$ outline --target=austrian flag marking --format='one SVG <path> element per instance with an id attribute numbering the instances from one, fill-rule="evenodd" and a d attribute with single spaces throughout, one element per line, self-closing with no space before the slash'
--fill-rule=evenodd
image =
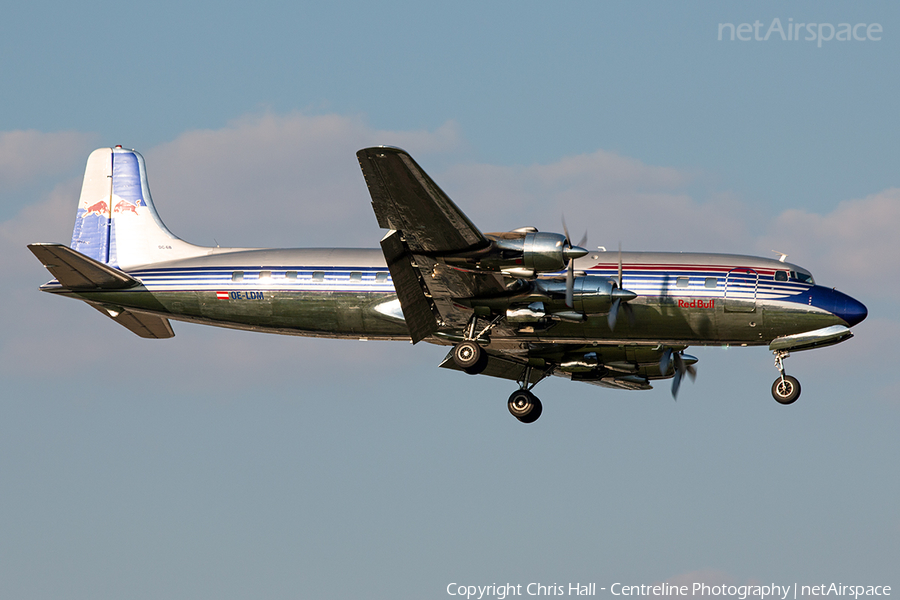
<path id="1" fill-rule="evenodd" d="M 216 294 L 217 299 L 229 299 L 229 292 L 225 291 L 217 291 Z"/>

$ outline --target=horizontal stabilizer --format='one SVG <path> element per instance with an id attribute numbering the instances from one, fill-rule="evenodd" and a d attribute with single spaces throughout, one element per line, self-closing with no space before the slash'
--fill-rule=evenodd
<path id="1" fill-rule="evenodd" d="M 150 339 L 167 339 L 175 336 L 168 319 L 152 314 L 126 310 L 119 307 L 109 305 L 89 303 L 92 307 L 128 329 L 140 337 Z"/>
<path id="2" fill-rule="evenodd" d="M 123 289 L 141 284 L 138 280 L 119 270 L 102 263 L 61 244 L 51 243 L 37 243 L 28 245 L 29 250 L 38 258 L 63 287 L 73 290 Z"/>

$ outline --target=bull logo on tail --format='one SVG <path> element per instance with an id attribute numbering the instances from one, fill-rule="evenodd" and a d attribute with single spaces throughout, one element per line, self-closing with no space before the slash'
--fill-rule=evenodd
<path id="1" fill-rule="evenodd" d="M 117 213 L 121 213 L 130 212 L 137 216 L 136 205 L 124 200 L 120 200 L 115 206 L 113 212 Z"/>
<path id="2" fill-rule="evenodd" d="M 108 215 L 108 206 L 107 202 L 102 200 L 86 208 L 82 218 L 85 218 L 93 214 L 103 217 Z"/>

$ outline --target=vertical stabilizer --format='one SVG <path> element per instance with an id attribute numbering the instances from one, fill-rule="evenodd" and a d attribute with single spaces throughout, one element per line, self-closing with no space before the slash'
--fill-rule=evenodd
<path id="1" fill-rule="evenodd" d="M 88 159 L 72 237 L 71 248 L 95 260 L 108 264 L 110 260 L 109 251 L 109 242 L 111 223 L 112 173 L 112 149 L 104 148 L 93 151 Z"/>
<path id="2" fill-rule="evenodd" d="M 136 266 L 207 254 L 210 249 L 187 243 L 173 235 L 165 226 L 157 214 L 151 199 L 144 160 L 137 151 L 117 147 L 97 149 L 89 156 L 75 222 L 71 248 L 100 262 L 125 269 Z"/>

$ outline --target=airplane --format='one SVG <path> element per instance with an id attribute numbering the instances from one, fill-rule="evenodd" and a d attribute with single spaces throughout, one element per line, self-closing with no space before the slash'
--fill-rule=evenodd
<path id="1" fill-rule="evenodd" d="M 310 249 L 228 248 L 196 246 L 170 233 L 152 203 L 144 158 L 136 151 L 117 146 L 95 150 L 88 159 L 70 247 L 53 242 L 27 245 L 55 279 L 41 286 L 40 291 L 81 300 L 139 336 L 158 339 L 174 337 L 170 320 L 279 334 L 350 339 L 422 341 L 451 347 L 439 367 L 511 380 L 518 384 L 506 403 L 511 414 L 522 423 L 536 422 L 544 408 L 532 389 L 551 374 L 612 389 L 647 390 L 655 380 L 672 379 L 672 395 L 676 397 L 684 375 L 694 377 L 696 358 L 683 352 L 690 346 L 769 346 L 779 373 L 771 388 L 774 399 L 785 406 L 796 401 L 801 391 L 798 379 L 785 373 L 784 360 L 793 352 L 837 344 L 853 337 L 850 328 L 867 318 L 866 306 L 842 292 L 816 284 L 810 271 L 781 259 L 724 254 L 590 251 L 572 242 L 563 221 L 563 234 L 526 227 L 499 233 L 482 233 L 404 149 L 386 146 L 361 149 L 357 154 L 379 227 L 388 230 L 377 249 L 328 248 Z"/>

